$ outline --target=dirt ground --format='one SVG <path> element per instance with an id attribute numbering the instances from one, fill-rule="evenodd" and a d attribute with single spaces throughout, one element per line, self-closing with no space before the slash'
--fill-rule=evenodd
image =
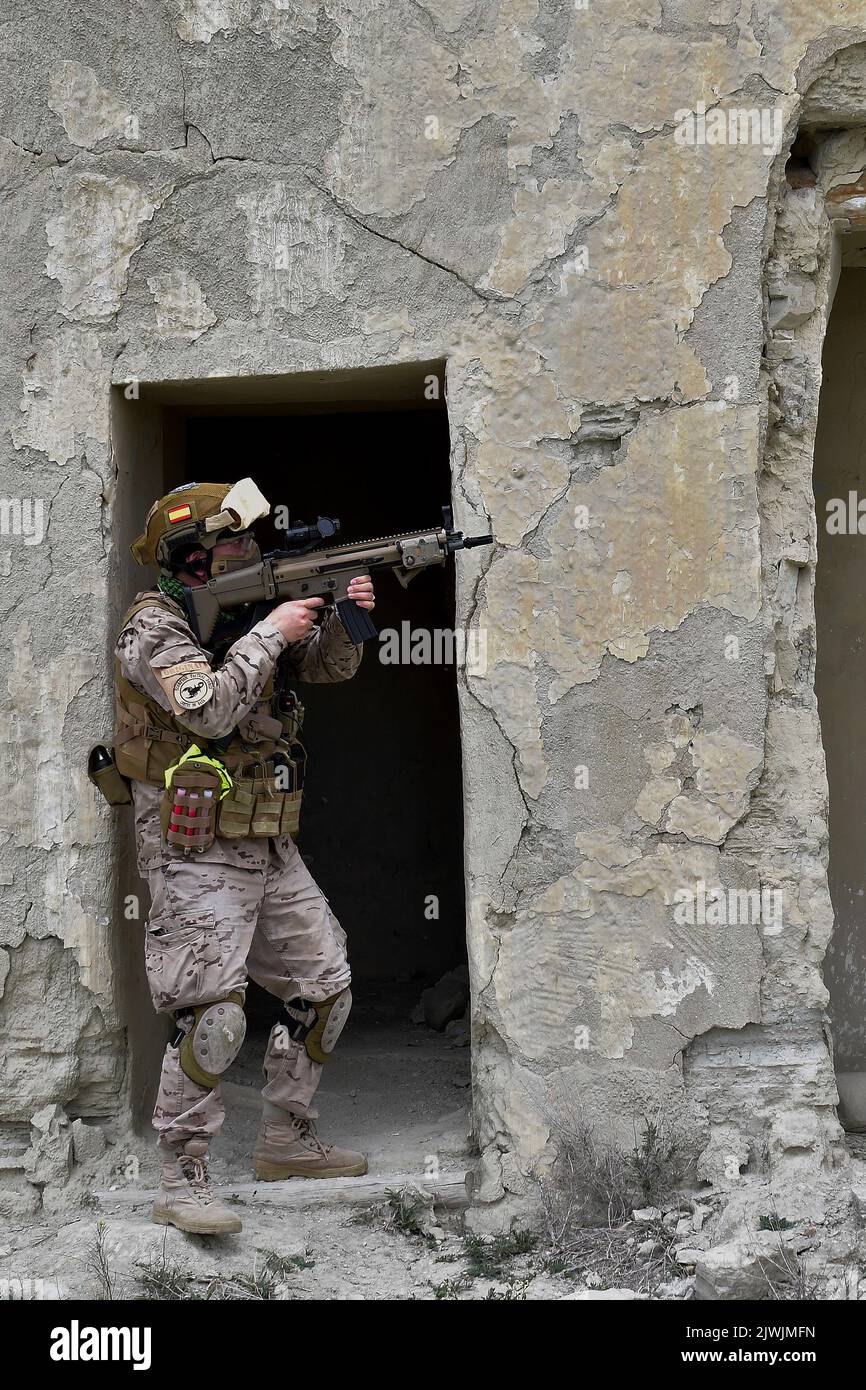
<path id="1" fill-rule="evenodd" d="M 368 1178 L 257 1184 L 249 1162 L 260 1116 L 261 1062 L 268 1030 L 250 1036 L 224 1087 L 227 1123 L 213 1148 L 213 1180 L 242 1216 L 245 1228 L 238 1236 L 196 1237 L 150 1224 L 148 1216 L 159 1174 L 150 1138 L 119 1147 L 101 1167 L 108 1178 L 85 1193 L 77 1211 L 38 1214 L 0 1229 L 0 1278 L 39 1281 L 46 1296 L 105 1298 L 110 1283 L 113 1297 L 166 1296 L 167 1279 L 157 1292 L 145 1273 L 153 1264 L 176 1271 L 179 1296 L 243 1297 L 230 1278 L 252 1278 L 271 1252 L 280 1258 L 286 1286 L 279 1296 L 329 1299 L 435 1297 L 431 1284 L 445 1279 L 436 1242 L 388 1228 L 389 1216 L 376 1214 L 389 1192 L 417 1185 L 422 1192 L 442 1194 L 456 1226 L 465 1197 L 464 1178 L 470 1161 L 469 1048 L 455 1047 L 449 1037 L 408 1021 L 418 991 L 368 991 L 354 1012 L 337 1060 L 325 1070 L 319 1094 L 320 1131 L 326 1139 L 362 1149 L 369 1156 Z"/>
<path id="2" fill-rule="evenodd" d="M 491 1242 L 466 1233 L 462 1220 L 467 1206 L 465 1174 L 473 1159 L 470 1117 L 469 1048 L 409 1020 L 414 995 L 368 990 L 353 1015 L 335 1062 L 326 1069 L 319 1094 L 320 1130 L 324 1138 L 365 1150 L 370 1172 L 362 1179 L 255 1181 L 249 1159 L 259 1121 L 261 1072 L 266 1030 L 251 1035 L 225 1086 L 227 1121 L 213 1149 L 212 1174 L 221 1196 L 235 1207 L 245 1223 L 240 1235 L 201 1238 L 151 1224 L 148 1217 L 158 1179 L 155 1149 L 149 1136 L 112 1146 L 101 1161 L 97 1182 L 70 1191 L 57 1210 L 10 1222 L 0 1232 L 0 1277 L 7 1297 L 111 1299 L 492 1300 L 688 1298 L 692 1281 L 673 1256 L 673 1223 L 694 1206 L 696 1197 L 684 1197 L 652 1223 L 630 1221 L 617 1228 L 584 1231 L 566 1259 L 541 1235 L 523 1231 Z M 654 1253 L 639 1257 L 636 1247 L 654 1237 Z"/>

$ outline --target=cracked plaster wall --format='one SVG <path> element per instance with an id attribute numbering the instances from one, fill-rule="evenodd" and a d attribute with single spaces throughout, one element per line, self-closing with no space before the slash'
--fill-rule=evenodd
<path id="1" fill-rule="evenodd" d="M 776 454 L 780 429 L 767 416 L 768 369 L 763 367 L 763 254 L 770 248 L 783 164 L 779 145 L 687 146 L 675 139 L 675 113 L 685 107 L 772 106 L 793 139 L 804 90 L 817 77 L 816 108 L 829 113 L 840 90 L 857 110 L 857 65 L 834 55 L 866 38 L 866 6 L 832 0 L 591 0 L 586 11 L 556 0 L 172 0 L 23 14 L 3 26 L 0 169 L 4 200 L 4 495 L 45 498 L 46 541 L 35 547 L 3 535 L 2 591 L 10 642 L 4 645 L 3 1014 L 16 1074 L 0 1095 L 0 1117 L 25 1122 L 45 1103 L 121 1105 L 124 1060 L 116 981 L 115 844 L 108 810 L 95 806 L 82 755 L 94 734 L 109 726 L 107 655 L 119 602 L 116 540 L 122 497 L 109 421 L 109 385 L 357 367 L 446 358 L 458 525 L 486 526 L 498 537 L 493 551 L 461 556 L 458 603 L 462 620 L 488 629 L 488 669 L 461 689 L 481 1202 L 527 1191 L 527 1176 L 576 1106 L 630 1138 L 635 1115 L 669 1103 L 687 1123 L 708 1175 L 716 1179 L 732 1146 L 754 1165 L 786 1152 L 770 1142 L 772 1099 L 805 1117 L 816 1164 L 832 1163 L 839 1149 L 818 967 L 828 934 L 824 774 L 807 643 L 814 555 L 809 468 L 813 422 Z M 809 391 L 795 383 L 819 370 L 821 297 L 808 291 L 820 259 L 781 269 L 775 302 L 809 347 L 773 359 L 774 388 L 809 412 Z M 692 882 L 746 889 L 780 884 L 786 891 L 781 927 L 677 925 L 674 894 Z M 30 956 L 44 951 L 63 991 L 66 1025 L 51 1043 L 57 1065 L 44 1056 L 49 998 L 31 982 Z M 768 427 L 771 457 L 783 456 L 790 477 L 760 471 Z M 796 214 L 784 202 L 776 238 Z"/>

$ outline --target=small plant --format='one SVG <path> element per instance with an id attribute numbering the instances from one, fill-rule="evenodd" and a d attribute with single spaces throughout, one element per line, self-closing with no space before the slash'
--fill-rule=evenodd
<path id="1" fill-rule="evenodd" d="M 436 1300 L 457 1299 L 461 1293 L 465 1292 L 472 1287 L 473 1279 L 469 1273 L 465 1272 L 452 1279 L 448 1279 L 440 1284 L 431 1284 Z"/>
<path id="2" fill-rule="evenodd" d="M 679 1132 L 659 1114 L 642 1120 L 642 1133 L 635 1132 L 634 1149 L 625 1152 L 610 1138 L 600 1136 L 588 1122 L 579 1117 L 557 1132 L 557 1157 L 552 1170 L 538 1179 L 549 1244 L 555 1253 L 576 1229 L 606 1225 L 610 1228 L 622 1226 L 635 1206 L 657 1205 L 681 1183 L 688 1164 L 685 1148 Z"/>
<path id="3" fill-rule="evenodd" d="M 315 1267 L 315 1261 L 309 1258 L 309 1251 L 303 1255 L 282 1256 L 277 1252 L 267 1248 L 257 1248 L 257 1253 L 265 1257 L 265 1267 L 275 1274 L 285 1276 L 298 1271 Z"/>
<path id="4" fill-rule="evenodd" d="M 388 1224 L 407 1235 L 425 1235 L 432 1206 L 432 1197 L 409 1185 L 400 1189 L 389 1189 L 386 1193 L 388 1205 Z"/>
<path id="5" fill-rule="evenodd" d="M 655 1205 L 661 1201 L 682 1181 L 685 1165 L 680 1136 L 658 1115 L 653 1118 L 643 1117 L 643 1133 L 639 1139 L 636 1135 L 633 1152 L 627 1156 L 627 1169 L 645 1205 Z"/>
<path id="6" fill-rule="evenodd" d="M 408 1237 L 422 1238 L 430 1251 L 439 1250 L 442 1234 L 435 1222 L 433 1195 L 411 1184 L 407 1184 L 401 1188 L 386 1190 L 386 1201 L 367 1204 L 357 1209 L 349 1218 L 349 1224 L 368 1226 L 383 1226 L 387 1230 L 397 1231 Z"/>
<path id="7" fill-rule="evenodd" d="M 510 1253 L 514 1255 L 528 1254 L 534 1250 L 537 1244 L 537 1237 L 534 1233 L 527 1230 L 515 1230 L 505 1239 L 510 1245 Z"/>
<path id="8" fill-rule="evenodd" d="M 610 1226 L 622 1224 L 631 1209 L 631 1182 L 626 1158 L 613 1144 L 601 1141 L 588 1123 L 579 1119 L 558 1133 L 557 1156 L 552 1172 L 539 1180 L 540 1193 L 546 1221 L 548 1242 L 556 1251 L 574 1228 L 590 1226 L 605 1222 Z"/>
<path id="9" fill-rule="evenodd" d="M 464 1236 L 464 1247 L 469 1260 L 469 1274 L 473 1277 L 496 1279 L 503 1277 L 505 1262 L 519 1255 L 529 1253 L 535 1246 L 537 1238 L 529 1231 L 517 1231 L 509 1235 L 499 1235 L 488 1241 L 474 1234 Z"/>
<path id="10" fill-rule="evenodd" d="M 574 1268 L 573 1261 L 564 1255 L 554 1255 L 545 1260 L 542 1267 L 546 1273 L 553 1275 L 561 1275 L 566 1278 L 573 1279 L 579 1277 L 579 1271 Z"/>
<path id="11" fill-rule="evenodd" d="M 231 1299 L 241 1298 L 251 1301 L 277 1301 L 283 1298 L 285 1290 L 284 1279 L 266 1262 L 261 1266 L 254 1262 L 252 1273 L 248 1275 L 240 1272 L 221 1277 L 216 1281 L 222 1292 L 221 1296 Z"/>
<path id="12" fill-rule="evenodd" d="M 144 1290 L 142 1298 L 155 1301 L 177 1301 L 181 1300 L 202 1301 L 209 1299 L 217 1281 L 213 1281 L 204 1293 L 194 1287 L 193 1276 L 183 1270 L 173 1261 L 167 1259 L 164 1251 L 158 1256 L 152 1256 L 148 1262 L 138 1261 L 136 1267 L 138 1271 L 134 1277 Z"/>
<path id="13" fill-rule="evenodd" d="M 682 1130 L 661 1112 L 643 1118 L 635 1128 L 633 1147 L 624 1149 L 612 1132 L 606 1135 L 581 1114 L 574 1112 L 565 1126 L 559 1119 L 555 1127 L 556 1156 L 552 1166 L 548 1159 L 535 1174 L 545 1220 L 541 1266 L 548 1274 L 569 1279 L 585 1279 L 589 1288 L 611 1288 L 624 1286 L 653 1295 L 662 1282 L 681 1274 L 674 1258 L 675 1230 L 661 1220 L 642 1223 L 638 1234 L 630 1218 L 635 1207 L 665 1207 L 668 1198 L 681 1184 L 693 1161 Z"/>
<path id="14" fill-rule="evenodd" d="M 509 1278 L 505 1289 L 500 1290 L 494 1287 L 489 1288 L 484 1301 L 512 1300 L 517 1301 L 526 1300 L 526 1289 L 531 1280 L 531 1275 L 519 1281 Z"/>
<path id="15" fill-rule="evenodd" d="M 781 1231 L 794 1229 L 796 1223 L 778 1215 L 778 1213 L 774 1212 L 769 1214 L 761 1216 L 758 1222 L 758 1229 L 769 1231 Z"/>
<path id="16" fill-rule="evenodd" d="M 301 1269 L 311 1268 L 314 1262 L 301 1255 L 283 1256 L 272 1250 L 259 1248 L 256 1253 L 263 1258 L 255 1261 L 251 1273 L 236 1272 L 226 1275 L 200 1276 L 184 1271 L 174 1262 L 166 1259 L 164 1251 L 147 1263 L 138 1262 L 136 1280 L 144 1287 L 144 1297 L 159 1301 L 208 1301 L 214 1297 L 235 1301 L 283 1301 L 288 1294 L 287 1277 Z"/>
<path id="17" fill-rule="evenodd" d="M 106 1224 L 101 1220 L 97 1222 L 95 1235 L 91 1243 L 85 1249 L 85 1265 L 96 1281 L 102 1300 L 113 1301 L 115 1297 L 115 1277 L 112 1273 L 105 1246 Z"/>

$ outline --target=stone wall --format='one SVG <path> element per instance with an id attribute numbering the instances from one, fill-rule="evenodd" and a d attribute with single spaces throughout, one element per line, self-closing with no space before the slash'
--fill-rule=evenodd
<path id="1" fill-rule="evenodd" d="M 115 909 L 117 842 L 83 775 L 83 752 L 109 722 L 107 657 L 119 603 L 136 452 L 111 427 L 110 395 L 125 390 L 123 436 L 133 425 L 137 383 L 353 369 L 446 358 L 457 525 L 495 530 L 496 549 L 460 557 L 457 620 L 487 629 L 488 671 L 461 686 L 479 1202 L 520 1201 L 577 1110 L 630 1143 L 640 1117 L 661 1106 L 684 1123 L 704 1176 L 725 1185 L 788 1155 L 827 1172 L 841 1155 L 819 967 L 832 922 L 826 884 L 825 777 L 812 683 L 814 520 L 809 475 L 830 261 L 821 190 L 788 188 L 783 170 L 810 85 L 816 122 L 862 120 L 861 55 L 866 7 L 821 0 L 499 0 L 297 0 L 175 0 L 162 6 L 81 5 L 4 25 L 0 156 L 4 186 L 3 496 L 45 500 L 44 541 L 3 532 L 3 678 L 3 1025 L 7 1042 L 0 1119 L 21 1126 L 49 1102 L 88 1118 L 123 1112 L 125 1046 L 115 962 L 130 938 Z M 781 918 L 687 922 L 674 910 L 697 887 L 782 892 Z M 704 117 L 737 110 L 768 115 L 741 140 Z"/>

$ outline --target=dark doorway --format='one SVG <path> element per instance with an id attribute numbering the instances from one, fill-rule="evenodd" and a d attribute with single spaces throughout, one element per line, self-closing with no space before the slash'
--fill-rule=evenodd
<path id="1" fill-rule="evenodd" d="M 310 759 L 300 842 L 301 852 L 350 936 L 355 980 L 429 983 L 465 957 L 462 845 L 462 798 L 456 682 L 453 666 L 382 665 L 376 641 L 367 643 L 360 669 L 350 683 L 299 688 L 307 710 L 305 730 Z M 406 411 L 290 415 L 194 416 L 186 420 L 186 479 L 234 480 L 251 475 L 274 507 L 287 506 L 292 524 L 324 514 L 341 518 L 340 541 L 379 536 L 441 522 L 441 506 L 451 501 L 447 420 L 444 410 L 422 414 Z M 413 628 L 444 629 L 454 624 L 453 568 L 435 568 L 420 576 L 404 591 L 392 575 L 378 576 L 375 620 L 380 633 L 410 620 Z M 266 522 L 259 537 L 263 550 L 280 546 L 280 533 Z M 430 899 L 438 901 L 438 919 L 424 915 Z"/>
<path id="2" fill-rule="evenodd" d="M 465 961 L 462 789 L 456 674 L 453 665 L 382 664 L 379 644 L 370 641 L 357 674 L 346 684 L 298 686 L 306 708 L 305 741 L 310 759 L 298 848 L 348 934 L 355 1003 L 348 1027 L 318 1094 L 324 1133 L 366 1150 L 374 1172 L 413 1172 L 460 1146 L 468 1091 L 467 1052 L 454 1051 L 450 1038 L 410 1021 L 423 989 Z M 291 525 L 327 514 L 341 520 L 340 541 L 374 537 L 441 523 L 443 504 L 450 503 L 449 437 L 446 410 L 255 411 L 211 410 L 182 411 L 165 425 L 186 480 L 254 478 L 274 508 L 287 507 Z M 221 1148 L 232 1170 L 245 1171 L 266 1032 L 283 1017 L 279 1002 L 252 984 L 248 996 L 249 1039 L 225 1084 L 229 1112 Z M 408 622 L 413 630 L 454 628 L 454 566 L 421 573 L 405 591 L 390 573 L 377 577 L 375 621 L 381 635 Z M 266 522 L 259 537 L 263 551 L 280 546 L 280 532 Z"/>
<path id="3" fill-rule="evenodd" d="M 863 262 L 864 251 L 853 246 L 842 255 L 855 264 L 841 270 L 825 342 L 814 471 L 818 546 L 815 600 L 817 639 L 816 687 L 829 789 L 829 883 L 834 912 L 834 931 L 824 963 L 824 977 L 829 990 L 835 1062 L 840 1095 L 840 1117 L 848 1129 L 866 1130 L 866 1017 L 863 1010 L 866 969 L 866 733 L 862 713 L 866 665 L 866 349 L 862 328 L 866 311 L 866 268 L 854 268 Z"/>
<path id="4" fill-rule="evenodd" d="M 299 848 L 348 935 L 355 1005 L 318 1095 L 325 1137 L 367 1151 L 372 1174 L 423 1180 L 453 1165 L 462 1173 L 469 1122 L 468 1035 L 457 1022 L 445 1033 L 411 1021 L 423 989 L 465 962 L 462 779 L 456 672 L 453 665 L 382 664 L 376 641 L 368 643 L 360 669 L 351 682 L 298 687 L 307 709 L 305 738 L 310 760 Z M 123 556 L 152 500 L 185 480 L 254 478 L 273 506 L 288 507 L 291 523 L 325 514 L 341 518 L 340 542 L 437 525 L 451 494 L 449 429 L 443 389 L 445 364 L 441 361 L 278 377 L 209 379 L 141 384 L 140 400 L 114 393 L 113 430 L 122 512 L 118 554 Z M 243 1050 L 223 1082 L 228 1116 L 216 1150 L 224 1177 L 246 1178 L 260 1111 L 261 1064 L 267 1030 L 282 1018 L 280 1003 L 252 985 L 248 998 L 249 1033 Z M 389 573 L 378 577 L 375 619 L 379 631 L 454 629 L 454 565 L 422 572 L 405 591 Z M 147 1127 L 165 1031 L 152 1013 L 136 952 L 125 999 L 137 1117 Z M 142 581 L 129 562 L 118 581 L 124 604 Z M 265 524 L 259 539 L 264 550 L 278 547 L 281 533 Z M 128 937 L 117 943 L 122 961 L 130 954 Z M 142 891 L 136 879 L 124 892 Z"/>

